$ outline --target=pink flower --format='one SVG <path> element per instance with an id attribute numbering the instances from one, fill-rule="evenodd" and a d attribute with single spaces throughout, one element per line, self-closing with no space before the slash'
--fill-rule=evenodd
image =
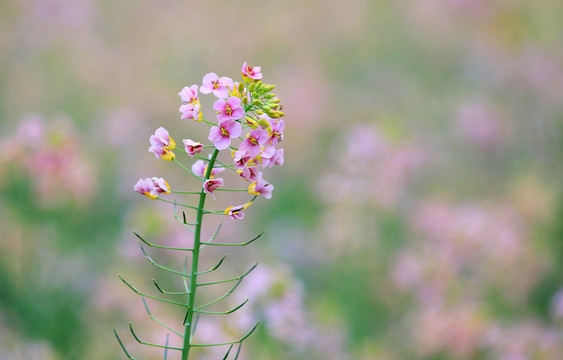
<path id="1" fill-rule="evenodd" d="M 139 194 L 143 194 L 152 199 L 156 199 L 156 196 L 152 197 L 151 192 L 153 183 L 151 178 L 146 178 L 144 179 L 139 179 L 135 185 L 134 186 L 134 191 L 141 193 Z"/>
<path id="2" fill-rule="evenodd" d="M 226 100 L 222 99 L 217 100 L 212 107 L 217 111 L 217 117 L 219 121 L 224 120 L 235 120 L 240 119 L 244 116 L 244 111 L 240 105 L 242 101 L 238 98 L 233 96 Z"/>
<path id="3" fill-rule="evenodd" d="M 263 76 L 261 72 L 260 74 L 261 67 L 259 66 L 254 66 L 247 65 L 247 62 L 245 62 L 242 67 L 241 73 L 245 82 L 249 83 L 253 81 L 254 80 L 261 80 Z"/>
<path id="4" fill-rule="evenodd" d="M 198 176 L 200 177 L 204 177 L 207 170 L 207 166 L 203 160 L 197 160 L 192 166 L 192 172 Z M 225 168 L 213 168 L 211 172 L 210 178 L 212 178 L 217 174 L 225 170 Z"/>
<path id="5" fill-rule="evenodd" d="M 248 162 L 252 159 L 252 158 L 247 150 L 243 151 L 238 151 L 234 152 L 233 156 L 234 164 L 237 169 L 242 169 L 246 167 Z"/>
<path id="6" fill-rule="evenodd" d="M 256 166 L 250 166 L 252 167 L 248 167 L 241 169 L 237 170 L 237 172 L 240 176 L 246 180 L 251 181 L 256 181 L 260 178 L 262 177 L 262 172 L 260 172 Z"/>
<path id="7" fill-rule="evenodd" d="M 182 114 L 180 119 L 192 119 L 197 121 L 201 121 L 202 120 L 200 110 L 200 105 L 198 104 L 193 104 L 189 103 L 180 106 L 179 110 Z"/>
<path id="8" fill-rule="evenodd" d="M 160 126 L 155 132 L 155 134 L 150 136 L 150 142 L 151 146 L 148 151 L 154 153 L 156 158 L 162 158 L 166 160 L 171 161 L 175 156 L 171 150 L 175 149 L 175 144 L 174 140 L 170 136 L 166 129 Z"/>
<path id="9" fill-rule="evenodd" d="M 260 195 L 267 199 L 271 198 L 274 187 L 261 177 L 256 181 L 254 182 L 249 186 L 248 191 L 251 194 Z"/>
<path id="10" fill-rule="evenodd" d="M 240 212 L 243 210 L 249 207 L 252 203 L 252 201 L 242 205 L 228 207 L 224 212 L 229 218 L 237 220 L 242 220 L 244 217 L 244 213 Z"/>
<path id="11" fill-rule="evenodd" d="M 247 135 L 247 139 L 242 142 L 240 146 L 240 151 L 249 150 L 250 156 L 255 157 L 260 154 L 261 149 L 261 145 L 265 144 L 269 138 L 269 134 L 267 130 L 260 129 L 256 129 Z"/>
<path id="12" fill-rule="evenodd" d="M 151 192 L 152 194 L 157 195 L 161 193 L 169 194 L 170 193 L 170 189 L 168 183 L 162 178 L 158 178 L 154 177 L 152 178 L 153 184 L 153 188 L 152 186 Z"/>
<path id="13" fill-rule="evenodd" d="M 284 162 L 284 149 L 277 149 L 271 161 L 273 161 L 273 164 L 276 165 L 282 166 Z M 273 166 L 271 162 L 270 163 L 270 167 L 272 167 Z"/>
<path id="14" fill-rule="evenodd" d="M 260 155 L 259 156 L 260 161 L 263 167 L 269 166 L 272 167 L 273 165 L 273 158 L 276 152 L 276 150 L 274 146 L 268 146 L 267 148 L 263 149 Z"/>
<path id="15" fill-rule="evenodd" d="M 215 179 L 209 179 L 204 182 L 203 186 L 204 192 L 210 194 L 210 195 L 215 201 L 215 196 L 213 193 L 214 189 L 215 190 L 219 187 L 224 185 L 224 182 L 222 178 L 219 178 Z"/>
<path id="16" fill-rule="evenodd" d="M 241 134 L 242 130 L 241 125 L 233 120 L 219 120 L 219 125 L 211 128 L 208 139 L 213 142 L 215 146 L 218 150 L 222 150 L 228 148 L 231 142 L 231 138 L 236 138 Z"/>
<path id="17" fill-rule="evenodd" d="M 152 178 L 139 179 L 135 185 L 134 190 L 140 193 L 145 195 L 151 199 L 156 199 L 160 193 L 170 194 L 170 189 L 168 183 L 162 178 L 158 178 L 154 177 Z"/>
<path id="18" fill-rule="evenodd" d="M 285 122 L 282 120 L 281 120 L 273 124 L 272 125 L 269 139 L 268 140 L 268 144 L 272 145 L 283 140 L 283 133 Z"/>
<path id="19" fill-rule="evenodd" d="M 227 77 L 223 77 L 219 78 L 215 73 L 207 73 L 203 78 L 203 83 L 200 89 L 201 93 L 206 94 L 213 92 L 214 96 L 218 98 L 224 99 L 229 96 L 228 87 L 233 87 L 234 85 L 233 80 Z"/>
<path id="20" fill-rule="evenodd" d="M 183 141 L 185 146 L 185 150 L 188 154 L 188 155 L 192 157 L 197 153 L 201 153 L 204 149 L 204 145 L 198 142 L 194 142 L 193 140 L 189 139 L 184 139 Z"/>
<path id="21" fill-rule="evenodd" d="M 181 100 L 185 103 L 190 103 L 194 104 L 199 103 L 198 92 L 198 86 L 196 85 L 192 85 L 191 87 L 185 86 L 178 94 L 181 98 Z"/>

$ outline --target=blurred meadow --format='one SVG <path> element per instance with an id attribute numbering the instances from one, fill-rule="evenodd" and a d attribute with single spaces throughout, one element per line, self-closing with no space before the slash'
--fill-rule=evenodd
<path id="1" fill-rule="evenodd" d="M 153 277 L 170 289 L 180 285 L 145 261 L 132 230 L 163 244 L 183 244 L 190 236 L 174 221 L 172 207 L 146 199 L 131 189 L 139 177 L 161 176 L 184 191 L 198 185 L 179 168 L 148 153 L 149 137 L 159 125 L 167 128 L 178 144 L 186 137 L 207 141 L 207 128 L 189 120 L 180 120 L 178 91 L 212 71 L 239 81 L 242 62 L 261 66 L 265 82 L 274 84 L 285 108 L 285 163 L 268 174 L 275 187 L 272 200 L 261 199 L 248 210 L 244 221 L 225 220 L 222 238 L 244 241 L 265 229 L 265 236 L 248 247 L 230 250 L 221 276 L 238 274 L 258 260 L 260 264 L 227 301 L 231 307 L 250 297 L 250 303 L 232 315 L 201 317 L 197 335 L 206 342 L 238 338 L 258 319 L 262 324 L 243 346 L 242 359 L 330 360 L 413 359 L 563 359 L 563 2 L 514 0 L 280 1 L 220 1 L 0 0 L 0 360 L 126 359 L 111 331 L 116 328 L 137 359 L 162 359 L 162 352 L 137 344 L 127 329 L 130 320 L 146 341 L 163 342 L 167 331 L 149 319 L 140 299 L 117 278 L 119 273 L 142 289 L 150 289 Z M 150 302 L 153 313 L 172 324 L 180 324 L 183 315 L 173 308 Z M 151 256 L 167 264 L 181 267 L 182 259 L 151 249 Z M 212 265 L 224 253 L 216 249 L 203 255 L 203 268 Z M 221 359 L 223 352 L 194 352 L 194 359 Z M 240 197 L 222 193 L 214 206 L 240 201 Z M 203 111 L 210 117 L 211 99 L 205 98 Z M 209 217 L 207 235 L 219 220 Z"/>

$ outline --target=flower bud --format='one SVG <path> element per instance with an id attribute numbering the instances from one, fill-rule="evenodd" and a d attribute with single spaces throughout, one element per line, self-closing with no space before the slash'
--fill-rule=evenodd
<path id="1" fill-rule="evenodd" d="M 275 85 L 271 84 L 269 85 L 265 85 L 264 88 L 263 87 L 265 93 L 272 91 L 275 87 Z"/>
<path id="2" fill-rule="evenodd" d="M 267 93 L 269 94 L 266 94 L 265 93 L 264 98 L 269 100 L 273 98 L 274 96 L 275 98 L 275 94 L 271 93 Z"/>
<path id="3" fill-rule="evenodd" d="M 266 129 L 270 129 L 271 131 L 271 125 L 269 121 L 267 119 L 263 118 L 259 118 L 257 121 L 262 127 Z"/>
<path id="4" fill-rule="evenodd" d="M 262 115 L 265 113 L 263 111 L 258 109 L 257 111 L 256 109 L 256 114 L 258 115 Z"/>
<path id="5" fill-rule="evenodd" d="M 255 83 L 255 89 L 261 88 L 259 87 L 263 85 L 263 83 L 261 80 Z"/>
<path id="6" fill-rule="evenodd" d="M 252 101 L 252 105 L 253 105 L 257 106 L 262 104 L 261 100 L 257 99 L 255 99 Z"/>
<path id="7" fill-rule="evenodd" d="M 239 83 L 238 90 L 241 94 L 243 93 L 244 89 L 244 83 L 240 82 L 242 83 Z"/>
<path id="8" fill-rule="evenodd" d="M 250 83 L 249 90 L 251 92 L 253 92 L 255 88 L 256 84 L 257 83 L 252 83 L 251 85 Z"/>

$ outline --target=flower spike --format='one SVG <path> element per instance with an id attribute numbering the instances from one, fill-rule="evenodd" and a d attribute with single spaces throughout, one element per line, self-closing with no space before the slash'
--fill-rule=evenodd
<path id="1" fill-rule="evenodd" d="M 167 359 L 169 350 L 181 351 L 181 360 L 190 360 L 190 350 L 198 347 L 229 346 L 222 360 L 227 360 L 237 344 L 235 360 L 239 358 L 243 341 L 256 330 L 258 322 L 239 340 L 221 343 L 193 344 L 200 314 L 227 315 L 239 310 L 247 303 L 248 299 L 227 311 L 208 311 L 207 309 L 229 297 L 246 277 L 257 267 L 258 262 L 241 275 L 221 280 L 202 282 L 202 277 L 215 271 L 225 262 L 227 254 L 220 258 L 214 266 L 205 269 L 201 265 L 200 256 L 205 246 L 244 247 L 251 244 L 263 235 L 264 231 L 245 242 L 231 243 L 231 237 L 222 242 L 215 242 L 223 223 L 222 219 L 211 237 L 202 242 L 204 215 L 224 215 L 231 219 L 240 220 L 245 217 L 244 211 L 259 197 L 270 199 L 275 186 L 264 179 L 264 172 L 275 165 L 282 165 L 284 161 L 284 150 L 279 146 L 284 136 L 285 121 L 279 119 L 285 115 L 280 100 L 272 91 L 275 85 L 264 82 L 260 66 L 252 66 L 245 62 L 241 69 L 242 81 L 236 82 L 228 77 L 221 77 L 212 72 L 206 74 L 200 83 L 183 87 L 179 92 L 181 119 L 191 119 L 210 127 L 206 142 L 182 138 L 183 146 L 178 147 L 167 130 L 161 126 L 149 138 L 150 145 L 149 150 L 156 158 L 173 162 L 199 181 L 198 186 L 191 191 L 171 189 L 167 181 L 160 177 L 140 178 L 134 186 L 133 190 L 152 199 L 172 204 L 174 219 L 194 235 L 187 240 L 191 245 L 184 247 L 169 246 L 166 242 L 156 244 L 146 240 L 134 231 L 143 255 L 151 265 L 168 273 L 181 277 L 184 287 L 178 291 L 167 291 L 153 278 L 154 287 L 166 298 L 149 295 L 139 290 L 120 276 L 121 281 L 135 293 L 140 296 L 149 318 L 167 330 L 165 344 L 148 343 L 140 339 L 129 323 L 131 333 L 138 343 L 164 349 L 163 360 Z M 181 307 L 184 312 L 182 331 L 178 331 L 160 321 L 150 309 L 147 299 Z M 146 250 L 145 245 L 149 248 L 192 253 L 186 254 L 183 269 L 178 271 L 175 265 L 166 266 L 157 262 L 149 255 L 153 250 Z M 209 197 L 219 202 L 224 201 L 224 192 L 247 192 L 252 195 L 251 200 L 239 205 L 230 206 L 223 210 L 204 209 Z M 201 306 L 196 294 L 207 290 L 206 286 L 230 282 L 228 291 Z M 213 94 L 216 98 L 211 104 L 217 116 L 209 119 L 205 117 L 200 100 L 202 94 Z M 237 173 L 233 180 L 240 182 L 244 186 L 229 186 L 229 177 L 216 177 L 226 169 Z M 170 332 L 182 338 L 182 347 L 169 346 Z M 165 196 L 170 193 L 179 194 L 185 199 L 180 203 Z M 123 351 L 129 359 L 134 359 L 125 348 L 115 330 L 115 335 Z M 183 160 L 176 158 L 175 151 L 183 155 Z M 167 296 L 185 301 L 167 300 Z M 177 212 L 179 207 L 184 208 L 181 215 Z M 221 204 L 219 208 L 224 209 L 227 204 Z M 191 161 L 186 166 L 183 161 Z"/>

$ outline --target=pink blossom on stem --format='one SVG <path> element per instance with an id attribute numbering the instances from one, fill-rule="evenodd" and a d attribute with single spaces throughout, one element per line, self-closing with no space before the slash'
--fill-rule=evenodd
<path id="1" fill-rule="evenodd" d="M 204 182 L 203 187 L 205 193 L 208 193 L 215 201 L 215 196 L 213 193 L 213 191 L 220 187 L 224 185 L 224 182 L 222 178 L 219 178 L 215 179 L 209 179 Z"/>
<path id="2" fill-rule="evenodd" d="M 272 145 L 283 140 L 283 132 L 285 124 L 283 120 L 280 120 L 279 122 L 273 123 L 271 129 L 270 136 L 268 140 L 268 144 Z"/>
<path id="3" fill-rule="evenodd" d="M 283 148 L 281 149 L 277 149 L 271 161 L 269 166 L 272 167 L 273 165 L 277 165 L 282 166 L 284 162 L 284 150 Z M 272 166 L 272 162 L 273 160 L 273 164 Z"/>
<path id="4" fill-rule="evenodd" d="M 237 169 L 244 169 L 247 165 L 247 164 L 252 158 L 247 150 L 243 151 L 240 151 L 240 150 L 233 153 L 233 158 L 234 164 Z"/>
<path id="5" fill-rule="evenodd" d="M 169 194 L 170 192 L 170 188 L 168 184 L 163 178 L 159 178 L 153 177 L 152 180 L 153 182 L 153 186 L 151 190 L 151 193 L 157 195 L 161 193 Z"/>
<path id="6" fill-rule="evenodd" d="M 136 184 L 135 184 L 133 189 L 139 193 L 145 195 L 150 198 L 152 199 L 156 199 L 156 196 L 153 197 L 151 193 L 153 182 L 151 178 L 146 178 L 144 179 L 139 179 Z"/>
<path id="7" fill-rule="evenodd" d="M 244 81 L 248 83 L 252 82 L 254 80 L 258 80 L 262 79 L 263 76 L 261 72 L 260 73 L 261 67 L 259 66 L 253 66 L 247 65 L 247 62 L 245 62 L 242 67 L 241 71 Z"/>
<path id="8" fill-rule="evenodd" d="M 227 77 L 223 77 L 219 78 L 215 73 L 207 73 L 203 78 L 202 85 L 200 88 L 201 93 L 206 94 L 213 92 L 214 96 L 221 99 L 226 99 L 229 95 L 228 91 L 228 87 L 233 87 L 234 85 L 233 80 Z"/>
<path id="9" fill-rule="evenodd" d="M 198 104 L 193 104 L 189 103 L 180 106 L 179 110 L 182 114 L 180 119 L 192 119 L 197 121 L 201 121 L 202 120 L 200 110 L 200 105 Z"/>
<path id="10" fill-rule="evenodd" d="M 230 96 L 227 100 L 221 99 L 217 100 L 212 107 L 217 111 L 217 117 L 219 121 L 226 120 L 235 120 L 240 119 L 244 116 L 244 111 L 240 105 L 241 101 L 239 97 Z"/>
<path id="11" fill-rule="evenodd" d="M 270 199 L 272 195 L 272 191 L 274 190 L 274 186 L 270 184 L 265 180 L 261 177 L 256 181 L 254 182 L 249 186 L 248 191 L 251 194 L 260 195 L 267 199 Z"/>
<path id="12" fill-rule="evenodd" d="M 261 145 L 265 144 L 269 138 L 269 134 L 267 130 L 259 129 L 255 129 L 247 135 L 247 139 L 242 142 L 239 148 L 241 151 L 248 150 L 250 154 L 250 156 L 255 157 L 260 154 L 261 149 Z"/>
<path id="13" fill-rule="evenodd" d="M 263 174 L 259 171 L 257 166 L 249 166 L 251 167 L 246 167 L 242 169 L 237 170 L 237 172 L 240 176 L 246 180 L 251 181 L 256 181 L 260 178 L 261 178 Z"/>
<path id="14" fill-rule="evenodd" d="M 178 94 L 181 98 L 181 100 L 185 103 L 190 103 L 194 104 L 199 103 L 198 92 L 198 87 L 197 85 L 193 85 L 189 87 L 188 86 L 184 87 Z"/>
<path id="15" fill-rule="evenodd" d="M 244 215 L 241 211 L 249 207 L 252 203 L 252 201 L 249 202 L 245 204 L 236 206 L 232 206 L 226 209 L 224 213 L 230 218 L 236 220 L 240 220 L 244 219 Z"/>
<path id="16" fill-rule="evenodd" d="M 168 183 L 162 178 L 158 178 L 154 177 L 152 178 L 139 179 L 135 185 L 134 190 L 140 193 L 145 195 L 151 199 L 156 199 L 160 193 L 170 194 L 170 189 Z"/>
<path id="17" fill-rule="evenodd" d="M 207 170 L 207 166 L 205 162 L 202 160 L 197 160 L 192 166 L 192 172 L 196 175 L 200 177 L 204 177 Z M 211 172 L 210 178 L 212 178 L 217 174 L 225 170 L 225 168 L 213 168 Z"/>
<path id="18" fill-rule="evenodd" d="M 198 142 L 196 142 L 190 139 L 184 139 L 183 141 L 185 146 L 185 150 L 189 156 L 193 157 L 196 153 L 200 153 L 204 150 L 204 145 Z"/>
<path id="19" fill-rule="evenodd" d="M 284 149 L 278 149 L 276 150 L 274 146 L 269 146 L 263 150 L 259 157 L 261 163 L 263 167 L 267 166 L 272 167 L 275 165 L 279 165 L 279 166 L 283 165 L 284 161 Z"/>
<path id="20" fill-rule="evenodd" d="M 213 142 L 215 146 L 218 150 L 222 150 L 228 148 L 231 142 L 231 138 L 236 138 L 241 134 L 242 130 L 241 125 L 233 120 L 220 120 L 218 126 L 211 127 L 208 139 Z"/>
<path id="21" fill-rule="evenodd" d="M 170 137 L 168 131 L 160 126 L 150 138 L 150 142 L 151 146 L 148 151 L 154 153 L 156 158 L 162 158 L 171 161 L 174 157 L 174 153 L 170 151 L 175 148 L 175 144 L 174 140 Z"/>

